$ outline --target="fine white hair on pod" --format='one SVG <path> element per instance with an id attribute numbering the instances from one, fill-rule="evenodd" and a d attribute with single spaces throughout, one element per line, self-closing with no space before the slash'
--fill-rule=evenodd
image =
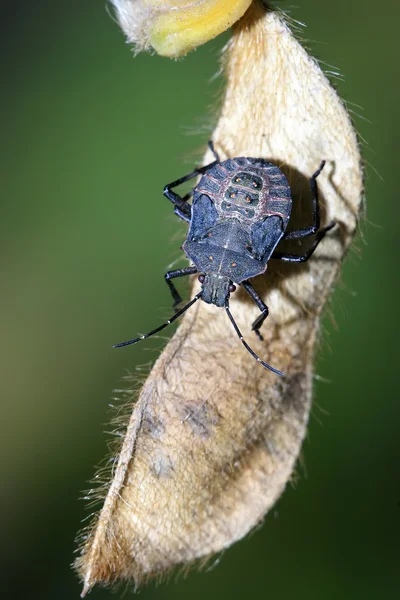
<path id="1" fill-rule="evenodd" d="M 115 10 L 115 14 L 120 25 L 126 36 L 129 43 L 133 44 L 136 53 L 150 48 L 150 43 L 148 33 L 148 28 L 146 25 L 152 17 L 157 11 L 157 7 L 151 4 L 146 3 L 141 0 L 110 0 Z"/>

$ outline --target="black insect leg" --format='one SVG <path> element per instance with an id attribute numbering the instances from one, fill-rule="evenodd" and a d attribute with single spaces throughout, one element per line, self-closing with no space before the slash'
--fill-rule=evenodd
<path id="1" fill-rule="evenodd" d="M 162 330 L 178 318 L 189 308 L 198 300 L 201 298 L 202 292 L 199 292 L 194 298 L 167 321 L 165 323 L 151 331 L 146 334 L 140 336 L 131 340 L 116 344 L 112 347 L 115 348 L 122 347 L 130 345 L 135 344 L 140 341 L 148 338 Z"/>
<path id="2" fill-rule="evenodd" d="M 282 372 L 276 369 L 261 359 L 247 343 L 244 339 L 241 332 L 236 323 L 229 309 L 229 301 L 230 300 L 226 299 L 225 304 L 225 309 L 228 316 L 232 324 L 234 329 L 238 336 L 240 340 L 248 352 L 265 368 L 277 374 L 277 375 L 284 376 Z"/>
<path id="3" fill-rule="evenodd" d="M 313 243 L 304 255 L 300 256 L 278 252 L 274 252 L 271 257 L 272 259 L 276 259 L 288 262 L 294 262 L 298 263 L 305 262 L 310 258 L 321 241 L 325 237 L 326 233 L 332 229 L 336 224 L 335 220 L 327 226 L 319 230 Z"/>
<path id="4" fill-rule="evenodd" d="M 191 214 L 191 206 L 187 202 L 191 194 L 188 194 L 182 198 L 176 192 L 172 191 L 172 188 L 176 187 L 197 176 L 206 172 L 211 167 L 215 165 L 218 161 L 214 161 L 208 165 L 196 169 L 187 175 L 171 183 L 166 185 L 163 191 L 164 196 L 170 200 L 175 205 L 174 210 L 175 214 L 187 222 L 190 222 Z"/>
<path id="5" fill-rule="evenodd" d="M 212 140 L 210 140 L 209 139 L 208 144 L 210 150 L 213 154 L 215 158 L 217 163 L 220 162 L 219 154 L 217 152 L 214 147 L 214 144 Z"/>
<path id="6" fill-rule="evenodd" d="M 174 301 L 173 308 L 175 308 L 182 300 L 182 299 L 174 284 L 172 283 L 171 279 L 197 273 L 197 267 L 192 266 L 181 269 L 178 269 L 167 272 L 164 277 Z"/>
<path id="7" fill-rule="evenodd" d="M 261 312 L 261 313 L 253 323 L 252 325 L 252 329 L 256 334 L 260 340 L 263 340 L 263 336 L 261 335 L 259 330 L 265 320 L 268 316 L 269 312 L 268 308 L 254 289 L 251 284 L 245 281 L 241 284 L 257 305 Z"/>
<path id="8" fill-rule="evenodd" d="M 313 224 L 310 226 L 288 232 L 284 234 L 283 239 L 297 239 L 309 236 L 315 234 L 319 230 L 320 226 L 320 212 L 319 207 L 318 188 L 316 180 L 319 175 L 324 167 L 327 161 L 322 161 L 320 166 L 318 170 L 314 173 L 310 179 L 310 187 L 313 198 Z"/>
<path id="9" fill-rule="evenodd" d="M 205 173 L 210 168 L 219 162 L 219 158 L 214 148 L 213 144 L 210 140 L 209 145 L 210 149 L 216 158 L 216 160 L 209 164 L 202 167 L 197 168 L 187 175 L 165 186 L 163 192 L 164 196 L 170 200 L 174 205 L 174 211 L 179 217 L 187 222 L 190 222 L 191 214 L 191 207 L 187 202 L 191 195 L 191 193 L 187 194 L 183 197 L 179 196 L 176 192 L 172 191 L 172 188 L 176 187 L 197 176 Z"/>
<path id="10" fill-rule="evenodd" d="M 174 213 L 183 220 L 189 223 L 191 218 L 191 206 L 187 204 L 187 201 L 191 198 L 192 194 L 192 191 L 189 191 L 182 199 L 182 206 L 180 209 L 176 204 L 174 209 Z"/>

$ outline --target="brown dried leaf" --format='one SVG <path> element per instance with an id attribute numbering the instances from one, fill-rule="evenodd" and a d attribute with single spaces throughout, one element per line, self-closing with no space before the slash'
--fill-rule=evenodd
<path id="1" fill-rule="evenodd" d="M 281 166 L 290 179 L 299 218 L 307 222 L 309 204 L 308 179 L 324 158 L 328 162 L 318 181 L 323 207 L 323 225 L 334 219 L 340 224 L 325 238 L 310 261 L 302 265 L 269 264 L 268 274 L 254 281 L 271 311 L 264 327 L 265 342 L 257 341 L 249 326 L 259 312 L 240 289 L 231 298 L 231 308 L 240 328 L 262 358 L 287 374 L 283 379 L 257 365 L 239 342 L 222 309 L 199 302 L 187 315 L 155 364 L 135 404 L 112 483 L 95 527 L 89 535 L 77 564 L 87 592 L 95 583 L 134 579 L 138 583 L 177 564 L 186 564 L 228 547 L 260 522 L 283 490 L 290 477 L 306 431 L 311 399 L 313 349 L 317 338 L 320 315 L 356 227 L 362 193 L 362 175 L 357 138 L 345 108 L 316 63 L 296 41 L 282 18 L 275 12 L 266 13 L 256 3 L 237 25 L 226 53 L 227 89 L 222 111 L 213 139 L 222 157 L 242 156 L 265 157 Z"/>

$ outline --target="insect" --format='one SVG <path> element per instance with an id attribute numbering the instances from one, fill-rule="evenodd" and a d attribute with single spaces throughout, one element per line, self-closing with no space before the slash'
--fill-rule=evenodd
<path id="1" fill-rule="evenodd" d="M 310 179 L 313 206 L 313 221 L 311 225 L 287 232 L 292 206 L 291 189 L 285 176 L 278 167 L 261 158 L 238 157 L 221 161 L 211 141 L 209 146 L 215 157 L 214 161 L 165 186 L 163 194 L 173 203 L 175 214 L 189 224 L 188 234 L 182 248 L 192 263 L 189 267 L 168 271 L 164 276 L 174 301 L 174 310 L 182 300 L 172 280 L 179 277 L 197 274 L 202 287 L 200 292 L 187 304 L 162 325 L 146 334 L 114 346 L 121 347 L 136 343 L 159 332 L 179 317 L 198 300 L 224 308 L 241 342 L 252 356 L 264 367 L 279 375 L 284 374 L 263 361 L 245 341 L 229 309 L 229 297 L 236 289 L 235 283 L 242 286 L 260 309 L 260 314 L 252 325 L 252 330 L 262 340 L 260 329 L 269 313 L 268 308 L 251 284 L 250 279 L 265 272 L 270 258 L 288 262 L 301 263 L 308 260 L 328 231 L 335 226 L 335 221 L 320 229 L 320 216 L 317 184 L 316 180 L 325 165 L 324 160 Z M 309 249 L 301 256 L 275 251 L 279 241 L 305 238 L 315 234 L 315 238 Z M 187 181 L 200 175 L 201 179 L 194 189 L 183 197 L 172 190 Z M 192 204 L 187 203 L 192 195 Z"/>

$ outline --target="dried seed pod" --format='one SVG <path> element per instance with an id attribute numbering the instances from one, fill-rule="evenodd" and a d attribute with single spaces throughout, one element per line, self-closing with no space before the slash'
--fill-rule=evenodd
<path id="1" fill-rule="evenodd" d="M 160 55 L 171 57 L 183 56 L 191 50 L 215 37 L 233 25 L 245 12 L 252 0 L 111 0 L 115 7 L 118 19 L 129 41 L 134 44 L 138 50 L 152 48 Z"/>
<path id="2" fill-rule="evenodd" d="M 227 88 L 221 115 L 212 139 L 223 158 L 235 156 L 263 157 L 277 163 L 288 176 L 295 197 L 305 214 L 307 179 L 324 159 L 328 162 L 318 181 L 323 208 L 322 226 L 335 219 L 340 227 L 322 242 L 312 259 L 303 265 L 273 265 L 255 282 L 271 312 L 263 333 L 265 342 L 253 340 L 254 349 L 265 359 L 283 370 L 287 377 L 280 378 L 251 361 L 219 308 L 199 302 L 186 316 L 154 366 L 136 401 L 103 508 L 83 545 L 77 564 L 86 592 L 97 582 L 107 583 L 123 579 L 139 583 L 178 564 L 186 564 L 228 547 L 260 522 L 281 493 L 289 479 L 305 435 L 311 400 L 314 345 L 317 339 L 321 312 L 357 225 L 362 195 L 362 173 L 357 139 L 346 110 L 315 61 L 301 48 L 280 16 L 255 4 L 237 25 L 226 53 Z M 258 313 L 239 290 L 231 299 L 231 310 L 245 336 L 251 337 L 250 325 Z"/>

